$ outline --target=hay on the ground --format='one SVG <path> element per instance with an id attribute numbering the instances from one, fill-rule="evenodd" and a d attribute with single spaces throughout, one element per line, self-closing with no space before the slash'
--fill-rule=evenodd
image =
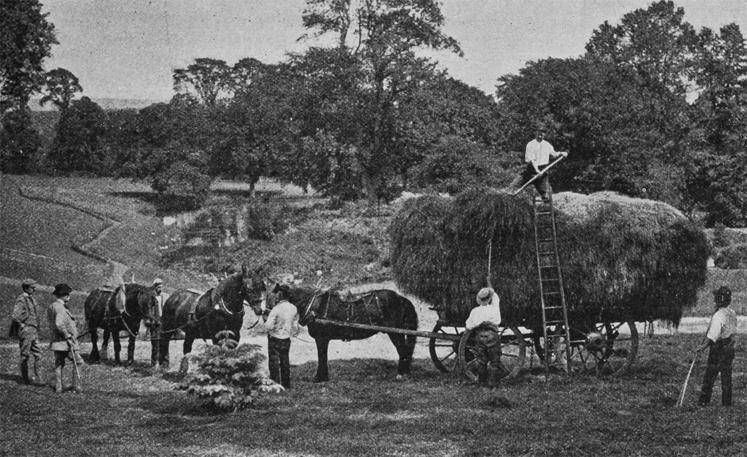
<path id="1" fill-rule="evenodd" d="M 709 247 L 704 233 L 675 209 L 664 203 L 626 197 L 615 193 L 605 192 L 589 195 L 559 193 L 554 196 L 557 219 L 557 238 L 567 301 L 571 318 L 597 322 L 623 320 L 643 321 L 661 318 L 678 324 L 684 309 L 695 305 L 697 289 L 704 284 Z M 454 198 L 427 196 L 407 201 L 390 226 L 392 271 L 399 287 L 429 303 L 438 310 L 440 319 L 461 326 L 475 304 L 474 296 L 486 283 L 489 251 L 491 255 L 490 278 L 500 296 L 503 322 L 537 328 L 542 326 L 531 202 L 524 196 L 515 196 L 483 188 L 469 190 Z"/>

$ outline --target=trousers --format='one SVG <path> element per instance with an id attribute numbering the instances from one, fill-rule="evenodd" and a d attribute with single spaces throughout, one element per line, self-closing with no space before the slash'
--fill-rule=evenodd
<path id="1" fill-rule="evenodd" d="M 290 372 L 289 351 L 291 342 L 290 338 L 284 339 L 279 339 L 268 335 L 268 355 L 270 378 L 274 381 L 281 384 L 285 389 L 290 389 L 291 385 L 290 378 Z"/>
<path id="2" fill-rule="evenodd" d="M 734 341 L 732 337 L 717 341 L 709 347 L 709 354 L 701 392 L 698 403 L 702 405 L 707 405 L 710 401 L 714 384 L 717 376 L 721 374 L 722 400 L 722 405 L 727 406 L 732 406 L 732 366 L 735 355 Z"/>

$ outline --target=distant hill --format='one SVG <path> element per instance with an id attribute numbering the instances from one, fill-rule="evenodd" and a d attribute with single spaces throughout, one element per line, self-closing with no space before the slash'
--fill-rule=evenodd
<path id="1" fill-rule="evenodd" d="M 156 103 L 167 102 L 164 100 L 135 99 L 106 98 L 92 98 L 90 99 L 106 110 L 135 109 L 141 109 Z M 30 100 L 29 106 L 32 111 L 57 111 L 53 104 L 48 104 L 43 107 L 39 105 L 39 98 Z"/>

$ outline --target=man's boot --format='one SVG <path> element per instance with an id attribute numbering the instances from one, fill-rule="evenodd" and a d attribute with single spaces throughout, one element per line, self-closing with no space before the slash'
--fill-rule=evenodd
<path id="1" fill-rule="evenodd" d="M 28 360 L 26 359 L 22 359 L 19 366 L 23 383 L 26 384 L 30 384 L 31 382 L 28 373 Z"/>

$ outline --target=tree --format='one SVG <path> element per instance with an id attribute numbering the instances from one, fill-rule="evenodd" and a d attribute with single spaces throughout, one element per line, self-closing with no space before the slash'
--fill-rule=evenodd
<path id="1" fill-rule="evenodd" d="M 82 88 L 77 77 L 69 71 L 63 68 L 57 68 L 47 72 L 44 77 L 45 81 L 46 94 L 39 101 L 41 107 L 50 102 L 54 105 L 61 111 L 66 110 L 70 105 L 76 93 L 82 92 Z"/>
<path id="2" fill-rule="evenodd" d="M 646 9 L 637 9 L 623 16 L 620 23 L 614 26 L 605 21 L 599 28 L 595 30 L 586 46 L 587 56 L 620 66 L 632 66 L 650 89 L 659 86 L 676 94 L 684 94 L 692 77 L 692 65 L 694 49 L 697 39 L 695 30 L 691 24 L 683 20 L 685 12 L 683 8 L 676 7 L 672 1 L 661 0 L 652 4 Z"/>
<path id="3" fill-rule="evenodd" d="M 29 110 L 20 108 L 7 112 L 2 118 L 0 126 L 0 171 L 7 173 L 24 173 L 32 171 L 33 159 L 41 146 L 41 140 L 32 123 Z"/>
<path id="4" fill-rule="evenodd" d="M 50 160 L 55 169 L 62 172 L 68 172 L 75 171 L 102 174 L 107 174 L 110 159 L 105 148 L 104 138 L 107 131 L 107 116 L 105 111 L 88 97 L 83 97 L 79 100 L 73 101 L 70 107 L 61 113 L 57 129 L 57 136 L 50 152 Z"/>
<path id="5" fill-rule="evenodd" d="M 232 85 L 232 74 L 231 69 L 224 60 L 209 58 L 196 58 L 194 62 L 185 69 L 174 69 L 173 76 L 174 89 L 177 94 L 188 94 L 193 91 L 202 103 L 209 108 L 215 108 L 218 99 L 221 94 L 231 89 Z"/>
<path id="6" fill-rule="evenodd" d="M 31 94 L 41 87 L 43 70 L 42 66 L 44 59 L 51 55 L 51 45 L 57 44 L 53 24 L 47 21 L 48 13 L 41 13 L 42 4 L 37 0 L 0 0 L 0 116 L 12 107 L 19 108 L 27 105 Z"/>
<path id="7" fill-rule="evenodd" d="M 416 57 L 414 50 L 422 47 L 448 50 L 461 54 L 457 41 L 441 32 L 444 20 L 438 1 L 432 0 L 363 0 L 354 5 L 349 1 L 332 0 L 320 1 L 308 0 L 303 23 L 318 34 L 336 33 L 338 37 L 339 60 L 345 60 L 344 53 L 355 59 L 360 77 L 356 82 L 358 105 L 362 105 L 366 116 L 359 119 L 361 127 L 360 133 L 353 143 L 361 165 L 363 186 L 369 199 L 381 198 L 392 192 L 393 176 L 397 175 L 397 159 L 400 155 L 393 140 L 396 107 L 406 95 L 417 88 L 424 75 L 433 71 L 433 66 L 427 59 Z M 355 48 L 348 48 L 346 44 L 349 29 L 355 30 L 357 44 Z"/>

